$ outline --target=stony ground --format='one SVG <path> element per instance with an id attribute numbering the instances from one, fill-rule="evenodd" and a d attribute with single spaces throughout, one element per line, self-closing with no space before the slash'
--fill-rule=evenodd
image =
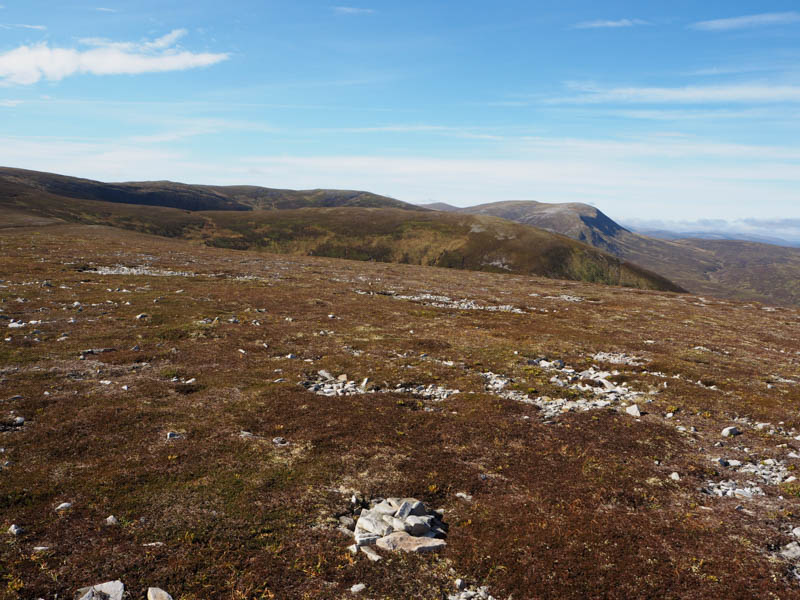
<path id="1" fill-rule="evenodd" d="M 708 298 L 451 270 L 216 250 L 99 227 L 59 225 L 0 231 L 0 598 L 71 598 L 80 587 L 120 579 L 132 598 L 144 598 L 148 587 L 159 587 L 179 598 L 470 598 L 800 598 L 800 550 L 792 530 L 800 526 L 800 483 L 793 474 L 800 463 L 800 311 Z M 379 558 L 350 550 L 355 512 L 377 505 L 381 498 L 418 498 L 447 524 L 446 547 L 423 554 L 370 549 Z"/>

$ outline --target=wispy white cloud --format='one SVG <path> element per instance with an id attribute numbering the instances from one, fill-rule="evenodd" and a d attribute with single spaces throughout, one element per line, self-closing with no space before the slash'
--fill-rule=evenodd
<path id="1" fill-rule="evenodd" d="M 615 28 L 622 28 L 646 25 L 650 24 L 649 22 L 641 19 L 633 18 L 624 18 L 617 20 L 598 20 L 581 22 L 574 25 L 573 27 L 577 29 Z"/>
<path id="2" fill-rule="evenodd" d="M 118 11 L 117 10 L 112 8 L 104 7 L 97 7 L 93 10 L 100 12 L 114 13 Z"/>
<path id="3" fill-rule="evenodd" d="M 697 22 L 690 25 L 692 29 L 708 31 L 725 31 L 750 28 L 763 26 L 786 25 L 800 22 L 800 12 L 792 11 L 786 12 L 765 13 Z"/>
<path id="4" fill-rule="evenodd" d="M 0 107 L 6 107 L 4 108 L 14 107 L 19 105 L 22 104 L 22 100 L 0 100 Z"/>
<path id="5" fill-rule="evenodd" d="M 331 8 L 336 12 L 340 14 L 355 15 L 374 14 L 376 11 L 373 9 L 367 8 L 363 8 L 347 6 L 335 6 Z"/>
<path id="6" fill-rule="evenodd" d="M 568 85 L 578 95 L 548 100 L 549 103 L 573 103 L 584 104 L 599 103 L 686 104 L 741 103 L 800 103 L 800 86 L 792 85 L 740 84 L 713 86 L 651 87 L 627 87 L 605 88 L 577 83 L 572 83 Z"/>
<path id="7" fill-rule="evenodd" d="M 105 38 L 82 38 L 78 41 L 83 45 L 106 48 L 111 48 L 123 51 L 144 51 L 161 50 L 169 48 L 175 45 L 179 39 L 187 35 L 188 31 L 185 29 L 176 29 L 165 35 L 150 41 L 136 42 L 115 42 Z"/>
<path id="8" fill-rule="evenodd" d="M 119 74 L 137 74 L 184 70 L 212 65 L 225 60 L 230 56 L 226 53 L 195 53 L 174 47 L 177 41 L 186 34 L 185 30 L 179 29 L 154 40 L 137 43 L 119 42 L 96 38 L 81 40 L 82 45 L 92 46 L 87 50 L 51 47 L 46 43 L 21 46 L 0 55 L 0 84 L 11 84 L 30 85 L 44 79 L 55 81 L 77 74 L 112 75 Z"/>
<path id="9" fill-rule="evenodd" d="M 43 31 L 47 29 L 47 27 L 42 25 L 20 24 L 0 24 L 0 28 L 5 29 L 13 29 L 15 28 L 26 29 Z"/>

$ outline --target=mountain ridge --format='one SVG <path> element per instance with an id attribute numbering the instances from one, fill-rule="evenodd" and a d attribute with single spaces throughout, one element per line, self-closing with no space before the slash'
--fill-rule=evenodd
<path id="1" fill-rule="evenodd" d="M 406 205 L 371 207 L 348 205 L 328 207 L 311 205 L 295 208 L 241 210 L 229 207 L 225 210 L 190 210 L 168 206 L 150 206 L 144 212 L 141 205 L 93 199 L 72 198 L 45 191 L 35 184 L 48 178 L 28 175 L 35 185 L 26 184 L 24 178 L 0 177 L 0 206 L 13 211 L 26 211 L 37 217 L 96 225 L 108 225 L 213 246 L 242 250 L 254 249 L 287 254 L 300 254 L 373 261 L 418 264 L 470 270 L 516 273 L 677 292 L 685 290 L 662 276 L 565 236 L 490 216 L 406 209 Z M 89 186 L 96 196 L 98 182 Z"/>

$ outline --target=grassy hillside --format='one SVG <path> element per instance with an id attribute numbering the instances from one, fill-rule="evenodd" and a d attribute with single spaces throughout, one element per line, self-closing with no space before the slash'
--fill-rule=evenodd
<path id="1" fill-rule="evenodd" d="M 67 198 L 34 189 L 17 182 L 5 182 L 1 190 L 0 205 L 14 211 L 27 211 L 36 216 L 97 225 L 109 225 L 162 236 L 183 238 L 212 246 L 242 250 L 254 249 L 282 253 L 437 266 L 462 269 L 528 274 L 648 289 L 682 291 L 679 287 L 662 277 L 566 237 L 492 217 L 387 208 L 350 207 L 238 211 L 188 211 L 165 207 L 149 207 L 145 210 L 136 205 Z"/>

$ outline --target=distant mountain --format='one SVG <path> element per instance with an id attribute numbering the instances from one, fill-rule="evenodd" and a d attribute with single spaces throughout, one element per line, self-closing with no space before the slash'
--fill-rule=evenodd
<path id="1" fill-rule="evenodd" d="M 436 203 L 422 204 L 418 206 L 426 209 L 439 211 L 446 212 L 456 212 L 461 210 L 460 208 L 455 206 L 440 202 L 434 202 Z"/>
<path id="2" fill-rule="evenodd" d="M 796 241 L 788 240 L 783 238 L 742 232 L 700 231 L 679 231 L 659 229 L 651 229 L 638 227 L 628 226 L 629 230 L 651 237 L 668 240 L 694 239 L 713 240 L 746 241 L 782 246 L 793 247 L 800 247 L 800 241 Z"/>
<path id="3" fill-rule="evenodd" d="M 326 207 L 349 206 L 397 208 L 408 210 L 421 211 L 426 209 L 412 204 L 366 192 L 341 190 L 310 190 L 300 191 L 268 188 L 253 186 L 226 186 L 192 185 L 167 181 L 108 183 L 48 173 L 19 169 L 0 167 L 0 180 L 33 188 L 59 196 L 71 198 L 130 204 L 169 207 L 192 211 L 213 210 L 236 210 L 240 211 L 286 209 L 309 207 Z"/>
<path id="4" fill-rule="evenodd" d="M 624 228 L 590 205 L 577 203 L 554 204 L 531 201 L 506 201 L 474 206 L 460 210 L 469 214 L 480 214 L 496 216 L 561 234 L 616 254 L 620 254 L 619 240 L 632 232 Z"/>
<path id="5" fill-rule="evenodd" d="M 16 223 L 25 222 L 21 215 L 29 214 L 31 219 L 48 219 L 124 228 L 157 235 L 180 238 L 231 249 L 260 249 L 272 252 L 427 265 L 463 269 L 535 275 L 649 289 L 681 292 L 681 288 L 663 277 L 617 257 L 567 237 L 495 217 L 426 210 L 394 200 L 360 192 L 292 192 L 262 188 L 193 186 L 163 182 L 140 184 L 110 184 L 3 168 L 0 172 L 0 227 L 7 214 L 13 214 Z M 376 203 L 382 206 L 364 206 L 360 203 Z M 336 206 L 319 206 L 323 203 L 340 203 Z M 287 207 L 298 202 L 302 208 Z"/>
<path id="6" fill-rule="evenodd" d="M 581 203 L 552 204 L 530 201 L 512 201 L 480 205 L 461 210 L 471 214 L 491 215 L 538 227 L 583 241 L 650 270 L 661 274 L 694 293 L 744 300 L 783 304 L 800 304 L 800 249 L 744 241 L 683 239 L 669 240 L 641 235 L 622 226 L 594 207 Z"/>

